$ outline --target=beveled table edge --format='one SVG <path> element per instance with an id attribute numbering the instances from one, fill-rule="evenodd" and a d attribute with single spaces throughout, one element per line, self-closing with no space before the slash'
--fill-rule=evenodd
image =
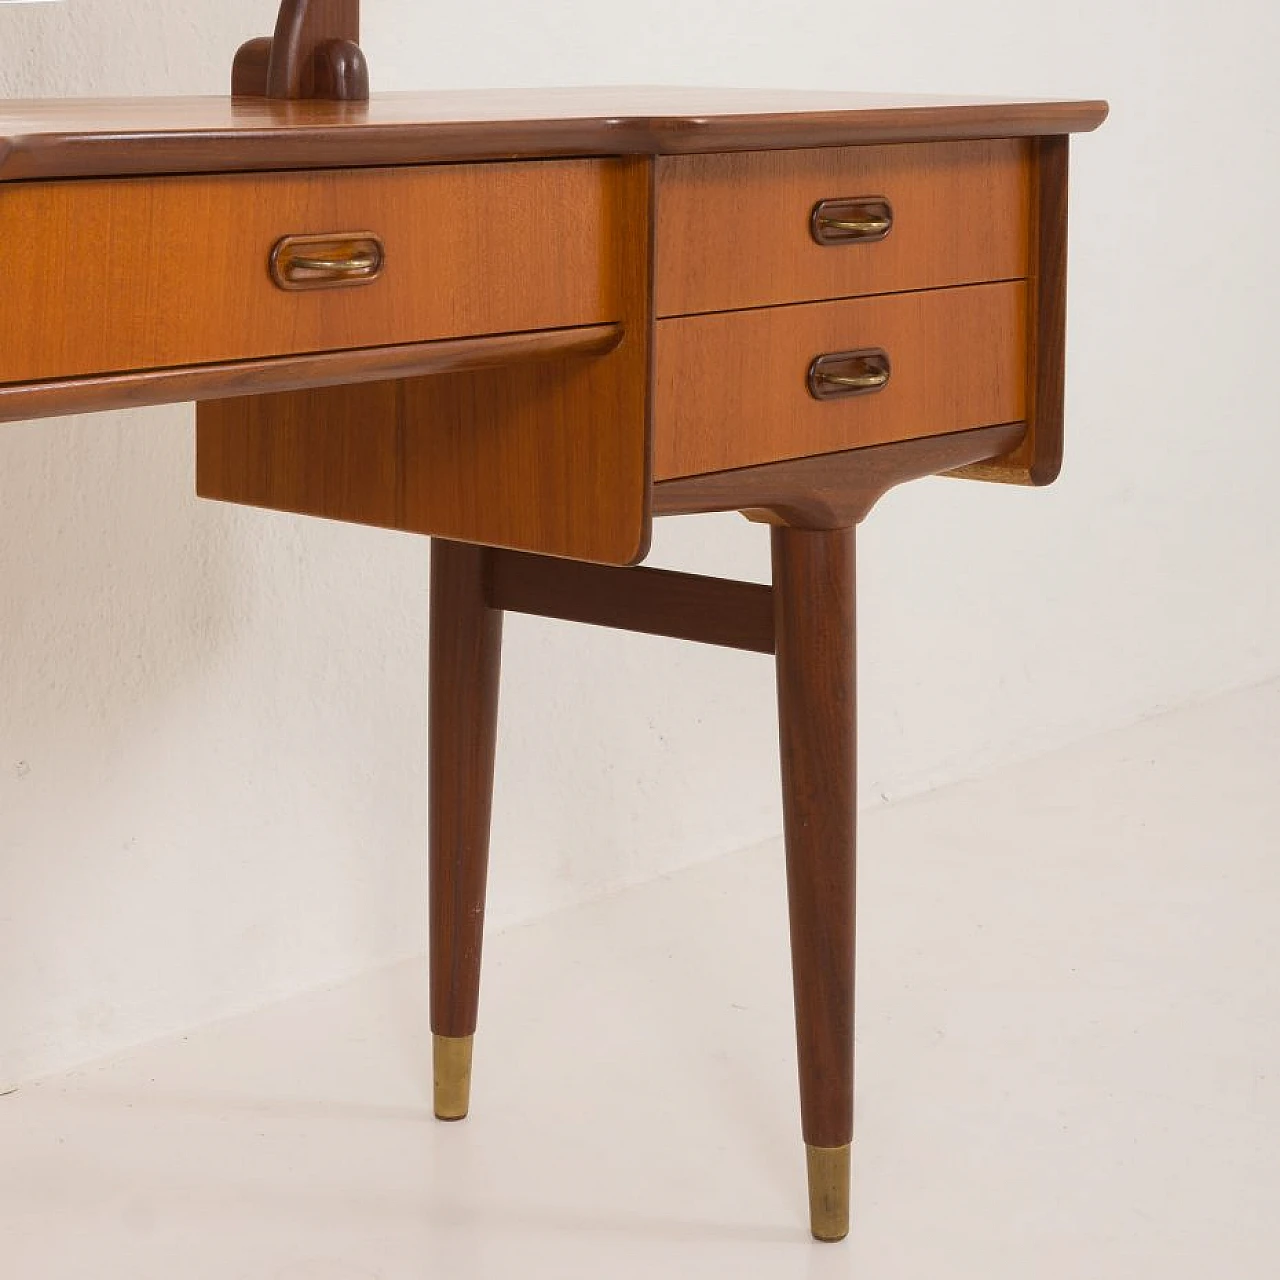
<path id="1" fill-rule="evenodd" d="M 272 102 L 233 98 L 69 99 L 0 102 L 0 181 L 395 165 L 607 155 L 658 155 L 1065 134 L 1095 130 L 1108 115 L 1105 101 L 941 99 L 774 91 L 583 90 L 374 95 L 369 103 Z M 584 109 L 608 107 L 615 92 L 622 107 L 630 96 L 671 94 L 690 103 L 690 111 L 590 112 Z M 726 110 L 695 110 L 722 101 Z M 762 109 L 741 109 L 758 100 Z"/>

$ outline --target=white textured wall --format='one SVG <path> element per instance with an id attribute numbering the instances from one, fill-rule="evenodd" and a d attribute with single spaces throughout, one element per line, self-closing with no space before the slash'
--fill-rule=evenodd
<path id="1" fill-rule="evenodd" d="M 1000 0 L 903 0 L 865 13 L 837 0 L 652 0 L 644 7 L 599 0 L 537 6 L 506 0 L 453 4 L 365 0 L 366 43 L 377 88 L 653 81 L 1110 97 L 1113 120 L 1076 146 L 1067 472 L 1057 488 L 1039 493 L 930 480 L 888 498 L 863 531 L 861 557 L 863 800 L 873 804 L 1280 670 L 1275 474 L 1280 464 L 1280 413 L 1272 385 L 1278 280 L 1277 12 L 1269 0 L 1218 3 L 1092 0 L 1057 6 Z M 426 544 L 408 537 L 201 504 L 192 497 L 192 411 L 171 408 L 0 428 L 0 1085 L 421 950 L 424 945 Z M 768 661 L 514 618 L 508 625 L 491 918 L 498 925 L 752 842 L 779 829 Z M 68 0 L 59 6 L 0 7 L 0 95 L 221 92 L 235 44 L 272 26 L 269 0 Z M 733 516 L 661 523 L 654 559 L 710 572 L 764 576 L 767 535 Z"/>

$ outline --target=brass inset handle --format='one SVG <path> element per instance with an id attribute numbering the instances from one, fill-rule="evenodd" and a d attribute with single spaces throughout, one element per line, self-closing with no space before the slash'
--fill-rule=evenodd
<path id="1" fill-rule="evenodd" d="M 881 391 L 888 385 L 891 377 L 891 364 L 887 353 L 879 348 L 827 354 L 815 358 L 809 366 L 807 381 L 809 392 L 815 399 L 826 400 L 842 398 Z"/>
<path id="2" fill-rule="evenodd" d="M 887 384 L 890 376 L 888 370 L 878 370 L 873 372 L 852 376 L 842 376 L 821 371 L 816 375 L 823 383 L 855 390 L 876 390 Z"/>
<path id="3" fill-rule="evenodd" d="M 869 216 L 847 219 L 837 219 L 823 216 L 818 219 L 818 225 L 824 229 L 856 233 L 862 237 L 876 236 L 888 232 L 892 225 L 892 219 Z"/>
<path id="4" fill-rule="evenodd" d="M 377 256 L 370 254 L 343 259 L 295 256 L 289 260 L 289 269 L 294 272 L 320 272 L 341 275 L 367 275 L 380 265 L 380 260 Z"/>
<path id="5" fill-rule="evenodd" d="M 884 239 L 893 228 L 893 212 L 888 200 L 883 197 L 860 197 L 824 200 L 817 203 L 812 210 L 810 221 L 811 235 L 817 243 L 826 246 L 854 243 L 872 243 Z"/>
<path id="6" fill-rule="evenodd" d="M 276 243 L 270 255 L 269 270 L 274 283 L 281 289 L 292 291 L 368 284 L 377 279 L 385 264 L 385 250 L 379 237 L 372 233 L 360 232 L 322 235 L 287 236 Z"/>

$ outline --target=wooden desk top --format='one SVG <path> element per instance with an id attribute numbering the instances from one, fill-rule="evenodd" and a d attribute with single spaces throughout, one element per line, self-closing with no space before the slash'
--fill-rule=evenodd
<path id="1" fill-rule="evenodd" d="M 0 102 L 0 181 L 71 177 L 411 164 L 450 160 L 551 156 L 660 154 L 813 147 L 869 143 L 1053 135 L 1093 130 L 1107 117 L 1105 102 L 917 97 L 854 93 L 649 87 L 420 92 L 376 95 L 366 103 L 215 97 L 29 100 Z"/>

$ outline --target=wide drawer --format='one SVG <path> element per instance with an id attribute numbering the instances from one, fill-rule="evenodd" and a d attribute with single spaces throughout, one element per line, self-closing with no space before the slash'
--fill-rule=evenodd
<path id="1" fill-rule="evenodd" d="M 666 319 L 657 324 L 654 427 L 656 480 L 692 475 L 1025 419 L 1027 360 L 1026 283 L 1019 281 L 808 305 Z M 818 358 L 859 353 L 827 364 L 834 378 L 849 377 L 869 383 L 866 390 L 845 389 L 833 380 L 811 389 L 810 372 Z M 884 372 L 888 374 L 879 390 L 871 387 Z"/>
<path id="2" fill-rule="evenodd" d="M 0 185 L 0 277 L 5 335 L 0 343 L 0 384 L 596 323 L 618 319 L 617 287 L 605 241 L 610 184 L 616 180 L 616 163 L 591 160 L 457 165 L 295 173 L 102 180 Z M 297 236 L 294 261 L 338 260 L 334 271 L 272 267 L 277 245 Z"/>
<path id="3" fill-rule="evenodd" d="M 656 312 L 666 316 L 1022 278 L 1028 274 L 1031 188 L 1031 149 L 1025 139 L 674 156 L 659 159 Z"/>

